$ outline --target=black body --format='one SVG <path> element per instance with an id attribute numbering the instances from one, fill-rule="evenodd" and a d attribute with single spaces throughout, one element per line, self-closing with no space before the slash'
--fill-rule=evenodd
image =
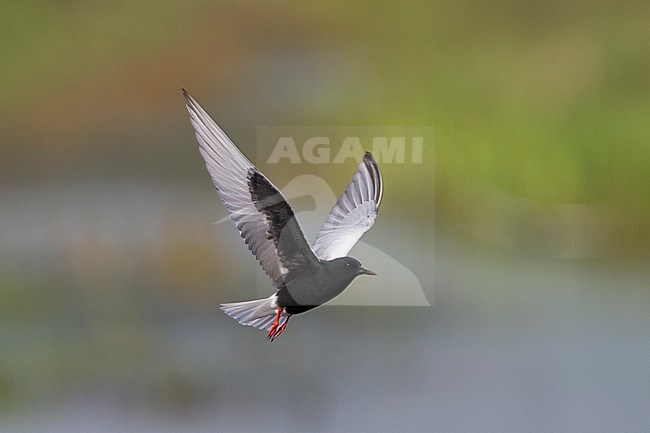
<path id="1" fill-rule="evenodd" d="M 285 307 L 288 314 L 298 314 L 310 310 L 327 302 L 342 293 L 357 276 L 364 274 L 371 274 L 371 271 L 364 269 L 356 259 L 349 257 L 344 257 L 328 261 L 321 261 L 317 264 L 290 271 L 286 277 L 284 286 L 277 293 L 279 306 Z"/>
<path id="2" fill-rule="evenodd" d="M 289 205 L 271 183 L 258 171 L 251 169 L 248 174 L 248 184 L 250 193 L 257 210 L 264 214 L 269 222 L 269 238 L 273 240 L 283 265 L 288 271 L 283 278 L 283 282 L 278 285 L 278 306 L 285 308 L 288 314 L 298 314 L 322 305 L 340 294 L 359 274 L 375 275 L 374 272 L 364 269 L 356 259 L 349 257 L 344 257 L 326 261 L 319 260 L 313 253 L 302 232 Z"/>

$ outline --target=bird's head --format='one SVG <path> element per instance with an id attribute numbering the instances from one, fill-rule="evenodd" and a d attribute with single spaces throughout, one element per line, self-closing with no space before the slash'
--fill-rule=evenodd
<path id="1" fill-rule="evenodd" d="M 377 275 L 374 271 L 364 268 L 359 261 L 351 257 L 344 257 L 340 258 L 337 258 L 331 261 L 330 262 L 330 268 L 340 277 L 346 277 L 351 280 L 360 275 Z"/>

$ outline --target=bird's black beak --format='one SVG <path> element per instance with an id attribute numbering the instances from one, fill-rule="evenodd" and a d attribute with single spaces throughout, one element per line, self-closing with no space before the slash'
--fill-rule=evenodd
<path id="1" fill-rule="evenodd" d="M 362 267 L 359 270 L 359 274 L 362 275 L 370 275 L 374 276 L 378 275 L 373 271 Z"/>

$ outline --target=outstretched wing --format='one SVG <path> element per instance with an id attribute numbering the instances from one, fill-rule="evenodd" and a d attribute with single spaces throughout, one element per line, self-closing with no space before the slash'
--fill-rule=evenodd
<path id="1" fill-rule="evenodd" d="M 376 161 L 370 152 L 366 152 L 362 161 L 345 191 L 339 198 L 320 230 L 313 245 L 312 249 L 318 258 L 325 260 L 331 260 L 335 258 L 346 256 L 352 248 L 365 232 L 371 228 L 375 221 L 382 197 L 383 185 L 380 171 Z"/>
<path id="2" fill-rule="evenodd" d="M 279 286 L 283 284 L 283 277 L 296 262 L 316 260 L 302 233 L 291 208 L 277 188 L 249 161 L 222 130 L 187 92 L 183 90 L 192 124 L 195 130 L 200 152 L 219 195 L 249 249 L 255 256 L 267 275 Z"/>

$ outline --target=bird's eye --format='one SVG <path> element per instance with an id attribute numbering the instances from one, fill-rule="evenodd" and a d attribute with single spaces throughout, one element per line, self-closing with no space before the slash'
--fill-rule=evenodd
<path id="1" fill-rule="evenodd" d="M 353 265 L 349 262 L 347 262 L 346 265 L 348 268 L 352 266 Z"/>

